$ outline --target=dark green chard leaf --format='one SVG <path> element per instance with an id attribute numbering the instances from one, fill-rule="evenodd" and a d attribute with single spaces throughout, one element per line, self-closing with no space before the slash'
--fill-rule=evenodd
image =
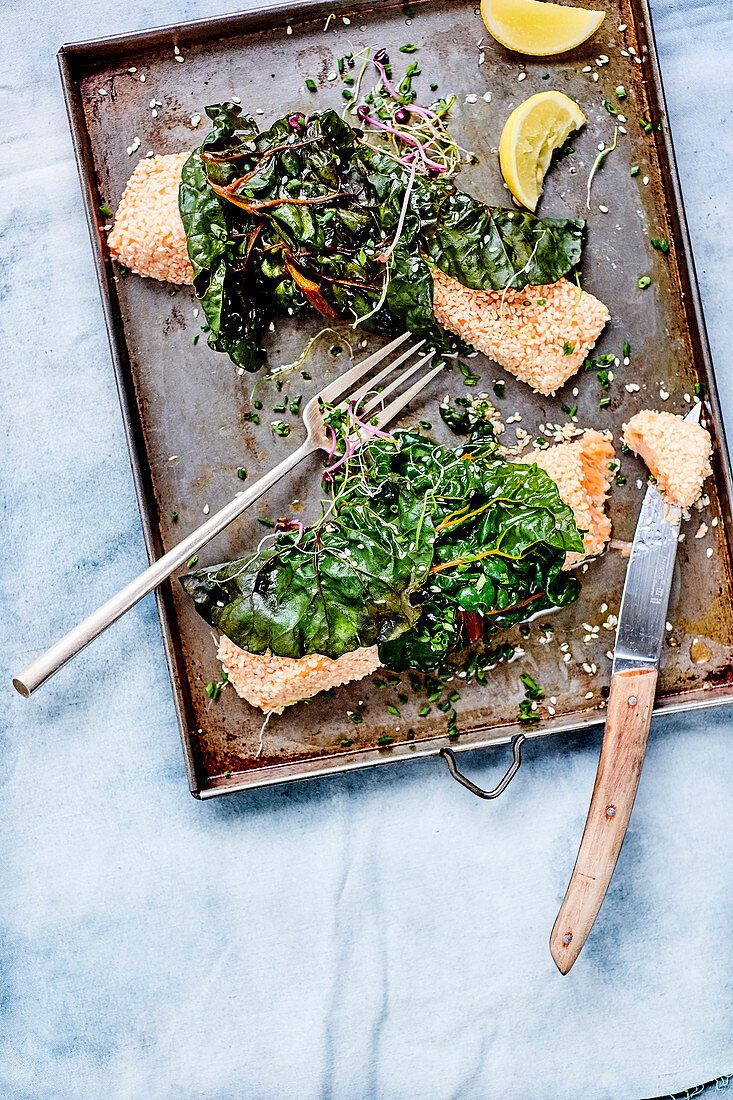
<path id="1" fill-rule="evenodd" d="M 202 615 L 241 647 L 258 654 L 268 651 L 293 659 L 315 651 L 335 659 L 356 648 L 378 644 L 406 630 L 420 614 L 409 597 L 424 584 L 432 559 L 433 528 L 420 502 L 410 498 L 401 499 L 398 514 L 380 515 L 361 505 L 352 505 L 306 533 L 296 545 L 291 535 L 281 536 L 273 547 L 250 558 L 186 575 L 180 580 Z"/>
<path id="2" fill-rule="evenodd" d="M 576 579 L 561 570 L 567 551 L 581 552 L 583 544 L 570 508 L 562 502 L 555 482 L 538 466 L 510 463 L 497 456 L 495 443 L 484 441 L 449 450 L 414 432 L 403 432 L 395 440 L 374 440 L 364 449 L 364 472 L 341 475 L 332 506 L 323 521 L 297 539 L 290 533 L 280 534 L 275 545 L 244 560 L 191 573 L 181 581 L 203 616 L 245 650 L 296 658 L 314 652 L 336 658 L 360 646 L 380 645 L 380 658 L 387 668 L 429 671 L 439 667 L 451 652 L 544 609 L 574 601 L 580 588 Z"/>
<path id="3" fill-rule="evenodd" d="M 568 272 L 581 257 L 583 221 L 537 218 L 531 214 L 486 207 L 444 179 L 415 175 L 386 154 L 371 149 L 334 111 L 281 119 L 261 134 L 254 120 L 231 102 L 207 107 L 214 128 L 184 167 L 179 201 L 195 282 L 209 328 L 209 344 L 249 370 L 257 370 L 264 358 L 260 335 L 276 309 L 297 313 L 313 307 L 330 321 L 343 319 L 386 334 L 406 327 L 438 348 L 456 350 L 460 342 L 435 324 L 431 264 L 470 287 L 498 289 L 553 282 Z"/>

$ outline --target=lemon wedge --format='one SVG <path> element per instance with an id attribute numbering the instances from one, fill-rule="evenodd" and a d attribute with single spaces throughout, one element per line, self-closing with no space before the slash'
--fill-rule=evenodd
<path id="1" fill-rule="evenodd" d="M 500 167 L 505 180 L 516 200 L 530 210 L 535 211 L 541 193 L 545 174 L 549 166 L 553 152 L 565 142 L 571 132 L 583 125 L 586 120 L 584 114 L 572 99 L 558 91 L 547 91 L 531 96 L 511 113 L 504 126 L 499 145 Z"/>
<path id="2" fill-rule="evenodd" d="M 488 31 L 500 44 L 511 50 L 532 56 L 547 56 L 562 53 L 572 49 L 590 37 L 600 26 L 605 16 L 604 12 L 543 2 L 539 0 L 481 0 L 481 13 Z"/>

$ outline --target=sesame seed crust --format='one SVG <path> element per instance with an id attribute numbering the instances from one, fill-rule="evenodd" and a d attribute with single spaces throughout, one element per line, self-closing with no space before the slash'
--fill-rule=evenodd
<path id="1" fill-rule="evenodd" d="M 477 291 L 468 288 L 434 268 L 434 313 L 439 324 L 483 352 L 536 391 L 547 396 L 554 394 L 580 367 L 609 318 L 609 311 L 602 302 L 563 278 L 551 285 L 527 286 L 523 290 Z"/>
<path id="2" fill-rule="evenodd" d="M 643 410 L 636 414 L 623 426 L 624 442 L 641 457 L 657 481 L 661 492 L 669 502 L 686 510 L 691 507 L 700 496 L 704 479 L 711 474 L 710 458 L 712 451 L 712 442 L 709 432 L 698 423 L 685 422 L 682 416 L 668 412 Z"/>
<path id="3" fill-rule="evenodd" d="M 359 648 L 335 660 L 319 654 L 310 654 L 298 659 L 281 657 L 270 654 L 256 655 L 241 649 L 226 636 L 221 635 L 217 655 L 238 695 L 261 710 L 280 714 L 288 706 L 301 700 L 311 698 L 320 692 L 366 676 L 375 671 L 380 665 L 377 646 Z"/>
<path id="4" fill-rule="evenodd" d="M 192 270 L 188 257 L 185 235 L 178 205 L 178 192 L 182 168 L 189 155 L 185 152 L 142 159 L 136 167 L 126 187 L 116 213 L 113 227 L 108 237 L 108 247 L 113 258 L 139 275 L 178 284 L 192 283 Z"/>

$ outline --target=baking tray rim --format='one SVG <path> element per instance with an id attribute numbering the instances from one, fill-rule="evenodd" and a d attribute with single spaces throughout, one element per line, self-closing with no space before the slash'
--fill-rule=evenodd
<path id="1" fill-rule="evenodd" d="M 401 0 L 329 0 L 277 0 L 250 10 L 165 25 L 61 45 L 57 56 L 112 360 L 147 555 L 150 563 L 162 553 L 153 488 L 111 265 L 101 242 L 94 163 L 79 86 L 80 68 L 125 54 L 156 49 L 168 44 L 193 44 L 234 37 L 272 26 L 283 18 L 295 22 L 333 12 L 365 13 L 402 7 Z M 229 780 L 209 778 L 206 787 L 199 784 L 188 730 L 191 726 L 179 672 L 180 641 L 171 625 L 175 618 L 170 581 L 154 592 L 179 729 L 190 793 L 198 799 L 357 770 L 366 767 L 437 755 L 449 744 L 453 751 L 465 752 L 509 743 L 519 731 L 531 739 L 563 733 L 579 732 L 605 722 L 604 711 L 572 712 L 555 722 L 545 720 L 538 729 L 522 729 L 514 723 L 491 727 L 503 733 L 481 738 L 487 727 L 479 726 L 465 732 L 479 739 L 453 743 L 445 735 L 394 747 L 368 749 L 334 759 L 330 754 L 241 773 Z M 642 42 L 642 56 L 648 96 L 656 105 L 662 129 L 655 132 L 661 179 L 675 242 L 678 270 L 686 302 L 689 335 L 706 390 L 705 407 L 714 430 L 716 481 L 724 522 L 729 559 L 733 561 L 733 476 L 671 132 L 651 13 L 648 0 L 630 0 L 642 15 L 634 24 Z M 718 684 L 706 690 L 697 689 L 660 698 L 654 708 L 653 715 L 680 713 L 732 703 L 733 684 Z M 431 0 L 413 0 L 418 6 Z"/>

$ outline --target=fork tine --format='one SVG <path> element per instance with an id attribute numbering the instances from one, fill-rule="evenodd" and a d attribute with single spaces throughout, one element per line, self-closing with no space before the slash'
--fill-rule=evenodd
<path id="1" fill-rule="evenodd" d="M 343 399 L 355 405 L 380 382 L 389 374 L 394 371 L 406 360 L 423 346 L 425 340 L 423 339 L 401 354 L 396 360 L 392 361 L 372 378 L 368 379 L 359 389 L 352 394 Z M 390 390 L 382 392 L 392 392 Z"/>
<path id="2" fill-rule="evenodd" d="M 377 428 L 381 429 L 387 424 L 443 369 L 445 363 L 441 362 L 415 383 L 406 391 L 393 400 L 384 410 L 377 414 Z"/>
<path id="3" fill-rule="evenodd" d="M 332 403 L 346 392 L 350 386 L 361 378 L 367 371 L 380 362 L 395 349 L 401 345 L 412 335 L 408 330 L 366 359 L 350 368 L 345 374 L 341 375 L 319 392 L 318 396 L 321 401 Z"/>
<path id="4" fill-rule="evenodd" d="M 364 407 L 363 412 L 367 414 L 380 405 L 383 407 L 383 403 L 385 399 L 405 382 L 419 369 L 432 359 L 436 352 L 432 351 L 421 358 L 412 366 L 405 371 L 371 399 Z M 363 387 L 367 393 L 366 387 Z"/>

